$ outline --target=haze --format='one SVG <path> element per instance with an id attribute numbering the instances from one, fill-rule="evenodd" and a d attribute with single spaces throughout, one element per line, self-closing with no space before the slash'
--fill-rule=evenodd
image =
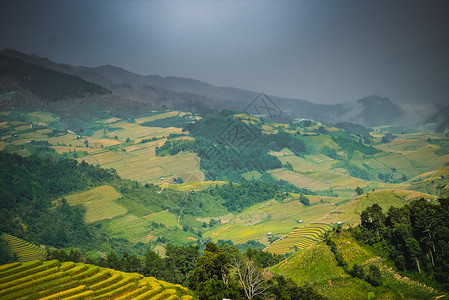
<path id="1" fill-rule="evenodd" d="M 231 86 L 279 96 L 308 100 L 317 103 L 337 103 L 356 100 L 373 94 L 388 97 L 397 102 L 410 103 L 414 105 L 446 103 L 449 97 L 449 1 L 362 1 L 358 0 L 336 1 L 120 1 L 33 1 L 1 0 L 0 5 L 0 49 L 11 48 L 27 53 L 32 53 L 62 63 L 89 66 L 112 64 L 143 75 L 177 76 L 194 78 L 220 86 Z"/>

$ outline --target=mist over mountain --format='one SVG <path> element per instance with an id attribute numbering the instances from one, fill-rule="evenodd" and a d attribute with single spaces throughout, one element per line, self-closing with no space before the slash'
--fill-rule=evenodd
<path id="1" fill-rule="evenodd" d="M 433 127 L 436 132 L 445 132 L 449 130 L 449 105 L 446 105 L 438 111 L 438 112 L 426 119 L 425 124 L 430 125 Z"/>
<path id="2" fill-rule="evenodd" d="M 17 63 L 24 61 L 30 64 L 37 65 L 44 69 L 60 72 L 62 78 L 68 75 L 80 77 L 87 83 L 92 83 L 109 91 L 114 95 L 140 103 L 150 103 L 152 107 L 176 109 L 206 113 L 211 111 L 224 109 L 243 110 L 256 98 L 258 92 L 228 87 L 219 87 L 194 79 L 178 77 L 163 77 L 155 75 L 143 76 L 115 66 L 105 65 L 94 68 L 55 63 L 48 59 L 26 54 L 12 50 L 6 49 L 1 52 L 4 58 L 15 58 Z M 374 126 L 399 124 L 401 118 L 404 114 L 404 110 L 388 98 L 373 95 L 362 99 L 338 104 L 316 104 L 305 100 L 268 96 L 271 102 L 282 112 L 270 117 L 275 121 L 287 123 L 299 118 L 313 119 L 331 125 L 340 122 L 351 122 L 367 126 Z M 260 114 L 264 114 L 263 109 Z"/>

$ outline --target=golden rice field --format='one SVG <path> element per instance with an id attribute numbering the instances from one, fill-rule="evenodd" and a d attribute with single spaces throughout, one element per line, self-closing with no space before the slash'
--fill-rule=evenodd
<path id="1" fill-rule="evenodd" d="M 421 198 L 436 200 L 438 197 L 415 191 L 405 190 L 379 190 L 381 191 L 369 192 L 352 199 L 349 201 L 338 206 L 335 206 L 332 211 L 322 215 L 321 217 L 316 219 L 315 222 L 331 224 L 335 224 L 342 221 L 345 225 L 348 224 L 354 225 L 360 223 L 360 215 L 363 210 L 376 203 L 382 208 L 385 214 L 391 206 L 400 207 L 413 200 Z"/>
<path id="2" fill-rule="evenodd" d="M 6 146 L 10 144 L 8 142 L 0 141 L 0 151 L 3 151 Z"/>
<path id="3" fill-rule="evenodd" d="M 195 182 L 204 180 L 205 176 L 200 170 L 200 159 L 195 153 L 179 153 L 173 156 L 169 155 L 160 157 L 152 156 L 144 149 L 131 152 L 110 152 L 99 155 L 93 157 L 98 160 L 101 166 L 105 168 L 112 168 L 116 169 L 119 175 L 125 178 L 136 180 L 142 182 L 163 183 L 167 182 L 172 183 L 174 177 L 180 177 L 189 182 Z"/>
<path id="4" fill-rule="evenodd" d="M 437 136 L 428 135 L 422 136 L 422 134 L 409 134 L 403 137 L 397 138 L 388 143 L 378 145 L 375 147 L 388 152 L 389 150 L 398 151 L 410 151 L 422 149 L 428 145 L 427 138 L 430 137 L 435 137 Z"/>
<path id="5" fill-rule="evenodd" d="M 325 232 L 331 229 L 331 226 L 324 224 L 310 224 L 312 225 L 303 228 L 297 229 L 291 232 L 281 239 L 277 240 L 263 250 L 277 254 L 284 254 L 301 250 L 322 240 L 322 238 Z"/>
<path id="6" fill-rule="evenodd" d="M 298 227 L 298 220 L 303 220 L 302 224 L 307 226 L 315 222 L 316 219 L 320 218 L 336 208 L 327 203 L 309 206 L 305 206 L 299 202 L 299 195 L 287 199 L 283 202 L 272 200 L 251 206 L 239 214 L 235 215 L 230 214 L 225 216 L 219 217 L 223 224 L 215 226 L 204 233 L 203 237 L 211 237 L 213 241 L 224 240 L 230 239 L 235 243 L 243 243 L 249 240 L 255 240 L 268 245 L 267 233 L 271 231 L 273 235 L 278 236 L 285 235 Z M 340 198 L 331 198 L 327 200 L 336 202 Z"/>
<path id="7" fill-rule="evenodd" d="M 312 179 L 305 175 L 300 173 L 291 171 L 284 169 L 276 169 L 269 172 L 272 176 L 279 180 L 281 179 L 286 181 L 298 187 L 304 188 L 308 188 L 313 191 L 329 189 L 330 185 L 321 182 L 317 180 Z"/>
<path id="8" fill-rule="evenodd" d="M 195 182 L 187 182 L 180 184 L 173 184 L 167 183 L 161 184 L 161 187 L 169 189 L 176 191 L 189 191 L 193 190 L 196 191 L 206 189 L 211 186 L 227 184 L 223 181 L 197 181 Z"/>
<path id="9" fill-rule="evenodd" d="M 139 124 L 146 122 L 172 117 L 180 115 L 179 116 L 181 117 L 186 114 L 184 112 L 176 111 L 168 111 L 170 112 L 162 113 L 158 114 L 140 118 L 135 119 L 136 123 Z"/>
<path id="10" fill-rule="evenodd" d="M 113 218 L 128 213 L 127 209 L 113 201 L 123 197 L 122 195 L 116 191 L 112 186 L 104 185 L 87 191 L 72 195 L 66 196 L 65 198 L 70 205 L 84 205 L 86 212 L 85 216 L 86 222 L 90 223 Z"/>
<path id="11" fill-rule="evenodd" d="M 0 266 L 0 299 L 7 299 L 121 299 L 166 299 L 173 300 L 180 299 L 185 300 L 194 299 L 189 293 L 188 288 L 158 280 L 153 277 L 148 277 L 135 273 L 128 273 L 87 264 L 68 262 L 60 262 L 56 260 L 44 261 L 35 260 L 30 262 L 20 263 L 14 263 Z"/>
<path id="12" fill-rule="evenodd" d="M 12 252 L 16 254 L 19 261 L 24 262 L 34 260 L 42 260 L 46 258 L 46 253 L 44 249 L 19 238 L 6 233 L 0 236 L 5 241 L 6 241 L 11 248 Z"/>
<path id="13" fill-rule="evenodd" d="M 166 137 L 172 133 L 182 133 L 182 128 L 170 127 L 166 128 L 158 127 L 150 127 L 142 126 L 136 123 L 129 123 L 124 121 L 120 121 L 113 124 L 109 127 L 118 128 L 112 131 L 106 129 L 106 135 L 104 129 L 101 129 L 93 133 L 92 138 L 104 138 L 115 139 L 115 135 L 119 141 L 124 141 L 128 138 L 133 141 L 135 141 L 144 138 L 148 139 L 154 137 L 159 138 Z"/>

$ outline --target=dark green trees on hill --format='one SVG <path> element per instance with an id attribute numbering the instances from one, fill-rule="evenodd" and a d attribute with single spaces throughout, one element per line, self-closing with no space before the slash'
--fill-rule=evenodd
<path id="1" fill-rule="evenodd" d="M 51 202 L 68 193 L 81 190 L 100 185 L 118 177 L 114 170 L 107 170 L 94 166 L 72 160 L 41 159 L 36 157 L 25 158 L 15 154 L 0 153 L 0 232 L 6 232 L 26 239 L 31 242 L 45 244 L 50 246 L 61 247 L 76 246 L 93 244 L 95 240 L 84 221 L 83 209 L 79 207 L 72 207 L 64 201 L 53 210 Z"/>
<path id="2" fill-rule="evenodd" d="M 5 76 L 11 80 L 6 81 L 6 89 L 15 89 L 17 85 L 32 92 L 39 97 L 48 101 L 57 101 L 69 98 L 81 98 L 87 95 L 95 95 L 110 94 L 110 91 L 100 86 L 90 82 L 85 81 L 79 77 L 69 75 L 55 71 L 36 65 L 29 63 L 17 58 L 12 58 L 0 53 L 0 76 Z"/>
<path id="3" fill-rule="evenodd" d="M 397 268 L 424 282 L 449 290 L 449 199 L 439 199 L 439 203 L 433 203 L 422 198 L 400 208 L 391 207 L 386 214 L 382 210 L 376 203 L 361 213 L 361 225 L 354 232 L 357 239 L 371 245 L 386 255 L 394 262 Z M 376 272 L 370 275 L 375 279 Z"/>
<path id="4" fill-rule="evenodd" d="M 235 112 L 227 111 L 221 112 L 187 125 L 183 130 L 188 132 L 197 139 L 195 142 L 191 142 L 188 146 L 186 142 L 180 141 L 168 142 L 159 149 L 166 150 L 171 154 L 188 150 L 198 153 L 201 159 L 201 169 L 206 170 L 206 178 L 210 180 L 230 180 L 236 182 L 240 180 L 242 174 L 246 172 L 255 170 L 261 172 L 269 169 L 273 169 L 282 167 L 282 163 L 275 156 L 269 155 L 269 151 L 279 151 L 285 148 L 288 148 L 297 155 L 302 156 L 307 152 L 304 143 L 299 139 L 292 135 L 281 130 L 274 134 L 263 134 L 259 125 L 251 124 L 246 123 L 240 119 L 233 116 Z"/>

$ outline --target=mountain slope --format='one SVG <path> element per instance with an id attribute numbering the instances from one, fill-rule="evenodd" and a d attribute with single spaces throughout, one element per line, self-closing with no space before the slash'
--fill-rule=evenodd
<path id="1" fill-rule="evenodd" d="M 61 64 L 57 64 L 47 59 L 27 55 L 13 50 L 5 49 L 1 53 L 10 57 L 19 58 L 52 70 L 80 77 L 110 90 L 115 94 L 124 97 L 146 101 L 160 106 L 165 105 L 166 108 L 188 111 L 207 112 L 213 110 L 230 109 L 243 111 L 248 106 L 253 106 L 259 103 L 252 103 L 256 98 L 257 92 L 229 87 L 218 87 L 194 79 L 170 76 L 164 77 L 153 75 L 145 76 L 133 73 L 118 67 L 107 65 L 93 68 L 87 67 L 77 67 Z M 403 114 L 403 110 L 389 99 L 375 96 L 364 98 L 357 101 L 331 105 L 315 104 L 305 100 L 283 98 L 270 95 L 265 101 L 269 107 L 278 109 L 279 114 L 270 117 L 275 121 L 287 123 L 296 118 L 305 118 L 314 119 L 327 124 L 333 124 L 344 121 L 357 123 L 366 126 L 377 126 L 395 123 Z M 260 114 L 269 113 L 261 110 Z"/>
<path id="2" fill-rule="evenodd" d="M 337 261 L 329 246 L 324 243 L 312 246 L 301 251 L 275 266 L 271 268 L 272 271 L 290 278 L 300 285 L 309 284 L 320 293 L 332 299 L 347 299 L 349 294 L 352 299 L 435 299 L 436 296 L 441 295 L 438 291 L 419 282 L 403 277 L 391 268 L 386 260 L 376 255 L 369 249 L 361 245 L 353 238 L 349 232 L 342 232 L 344 233 L 334 235 L 332 239 L 335 243 L 338 250 L 350 269 L 355 264 L 361 265 L 367 274 L 370 265 L 375 265 L 380 269 L 382 280 L 382 286 L 377 287 L 370 284 L 365 280 L 351 276 L 345 272 L 343 268 Z"/>
<path id="3" fill-rule="evenodd" d="M 425 122 L 425 124 L 430 124 L 428 123 L 434 124 L 435 130 L 437 132 L 447 132 L 449 129 L 449 105 L 447 105 L 442 108 L 436 113 L 428 118 Z"/>

